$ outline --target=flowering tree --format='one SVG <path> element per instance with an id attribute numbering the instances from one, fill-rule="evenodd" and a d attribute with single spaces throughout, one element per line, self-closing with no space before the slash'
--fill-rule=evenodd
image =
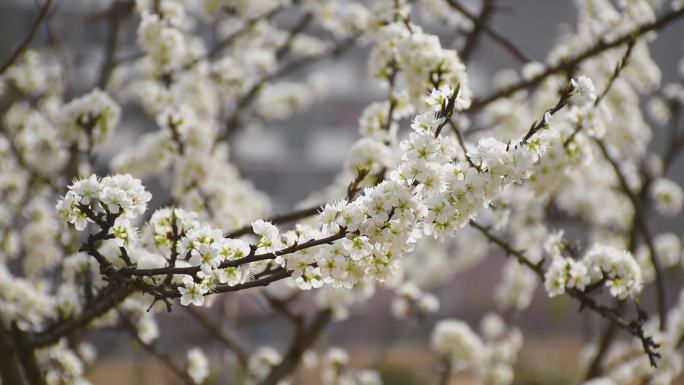
<path id="1" fill-rule="evenodd" d="M 604 325 L 578 364 L 584 382 L 594 384 L 671 383 L 683 369 L 679 349 L 684 339 L 684 295 L 677 300 L 666 270 L 682 264 L 682 244 L 678 234 L 652 231 L 649 217 L 678 215 L 684 202 L 681 187 L 666 177 L 684 144 L 678 118 L 684 98 L 682 83 L 661 84 L 659 65 L 650 57 L 648 44 L 659 30 L 684 17 L 684 2 L 578 0 L 577 26 L 562 33 L 545 59 L 532 60 L 490 23 L 496 0 L 484 0 L 476 13 L 458 0 L 378 0 L 367 2 L 284 0 L 112 0 L 82 4 L 110 30 L 102 61 L 95 66 L 97 83 L 76 97 L 64 75 L 64 53 L 52 47 L 33 48 L 35 37 L 58 4 L 45 0 L 27 34 L 0 68 L 4 105 L 0 143 L 0 257 L 0 373 L 3 384 L 88 384 L 84 371 L 96 356 L 88 332 L 109 327 L 127 334 L 187 385 L 209 382 L 214 368 L 200 345 L 189 349 L 185 361 L 161 351 L 156 320 L 167 312 L 185 311 L 220 342 L 248 384 L 381 384 L 381 376 L 371 368 L 352 367 L 345 351 L 330 346 L 320 360 L 310 354 L 329 323 L 346 319 L 377 290 L 392 292 L 392 314 L 430 324 L 436 382 L 448 384 L 453 373 L 470 370 L 479 384 L 510 384 L 523 338 L 514 317 L 528 308 L 540 282 L 548 297 L 567 296 L 583 311 L 601 316 Z M 325 96 L 317 79 L 292 76 L 322 60 L 337 57 L 353 46 L 369 47 L 368 73 L 386 92 L 386 99 L 369 104 L 359 118 L 359 136 L 334 182 L 288 213 L 271 216 L 268 197 L 246 180 L 231 161 L 229 148 L 235 132 L 266 121 L 284 120 Z M 214 320 L 210 309 L 217 298 L 241 291 L 264 298 L 274 311 L 292 323 L 289 346 L 280 351 L 265 345 L 248 350 L 240 337 Z M 495 309 L 483 316 L 479 332 L 459 319 L 434 320 L 440 301 L 429 291 L 459 277 L 487 257 L 501 255 L 502 272 L 493 293 Z M 501 71 L 481 96 L 469 87 L 467 63 L 481 38 L 491 38 L 521 64 L 522 72 Z M 142 117 L 149 127 L 135 145 L 108 157 L 100 150 L 122 124 Z M 464 45 L 449 49 L 427 29 L 434 24 L 448 25 L 464 37 Z M 665 154 L 654 153 L 649 146 L 653 126 L 663 126 L 670 138 Z M 155 203 L 145 185 L 162 183 L 169 198 Z M 316 306 L 305 313 L 293 304 L 309 297 Z M 125 41 L 122 31 L 135 24 L 137 41 Z M 305 370 L 312 373 L 307 383 L 295 376 Z M 643 103 L 652 115 L 650 124 L 641 112 Z"/>

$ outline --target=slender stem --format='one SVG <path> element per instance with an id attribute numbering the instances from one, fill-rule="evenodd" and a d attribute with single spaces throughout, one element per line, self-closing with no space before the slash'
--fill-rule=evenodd
<path id="1" fill-rule="evenodd" d="M 526 63 L 533 60 L 525 54 L 517 47 L 499 32 L 485 22 L 491 12 L 492 12 L 491 5 L 487 6 L 490 1 L 486 1 L 481 14 L 479 17 L 468 10 L 457 0 L 447 0 L 448 4 L 462 14 L 467 18 L 472 21 L 476 29 L 481 30 L 501 46 L 522 63 Z M 483 17 L 485 14 L 487 17 Z"/>
<path id="2" fill-rule="evenodd" d="M 326 309 L 318 312 L 308 327 L 298 330 L 291 345 L 280 364 L 274 367 L 266 378 L 259 384 L 264 385 L 274 385 L 291 373 L 296 369 L 302 356 L 307 349 L 316 342 L 320 335 L 331 320 L 332 314 L 331 310 Z"/>
<path id="3" fill-rule="evenodd" d="M 276 251 L 260 254 L 254 254 L 241 258 L 224 262 L 220 264 L 218 268 L 236 267 L 245 264 L 255 262 L 275 259 L 279 256 L 290 254 L 306 249 L 325 244 L 329 244 L 346 236 L 347 232 L 343 230 L 335 234 L 325 237 L 311 240 L 300 244 L 296 244 Z M 125 277 L 138 276 L 150 276 L 172 274 L 182 274 L 193 275 L 200 271 L 200 266 L 182 267 L 171 267 L 146 269 L 126 268 L 118 269 L 117 274 Z"/>
<path id="4" fill-rule="evenodd" d="M 216 337 L 229 349 L 234 353 L 240 365 L 246 368 L 248 364 L 249 355 L 242 342 L 238 340 L 237 336 L 224 332 L 221 327 L 209 318 L 202 310 L 191 307 L 183 307 L 186 311 Z"/>
<path id="5" fill-rule="evenodd" d="M 106 88 L 112 73 L 115 67 L 115 58 L 119 43 L 119 33 L 122 22 L 127 14 L 133 9 L 134 2 L 120 2 L 118 1 L 113 3 L 107 13 L 107 40 L 104 53 L 104 59 L 99 74 L 98 87 L 102 89 Z"/>
<path id="6" fill-rule="evenodd" d="M 19 361 L 18 353 L 12 337 L 10 331 L 0 324 L 0 353 L 0 378 L 3 384 L 21 385 L 26 384 Z"/>
<path id="7" fill-rule="evenodd" d="M 625 53 L 617 64 L 612 74 L 602 92 L 597 98 L 594 102 L 593 107 L 597 108 L 608 93 L 612 87 L 615 81 L 619 76 L 622 71 L 627 65 L 632 52 L 634 46 L 636 42 L 636 39 L 630 39 Z M 581 122 L 578 122 L 575 129 L 572 133 L 566 140 L 563 146 L 567 148 L 584 126 Z"/>
<path id="8" fill-rule="evenodd" d="M 41 24 L 45 19 L 49 13 L 50 8 L 53 0 L 46 0 L 38 15 L 34 21 L 30 29 L 28 34 L 15 50 L 5 63 L 0 68 L 0 76 L 10 67 L 14 64 L 25 50 L 29 47 L 37 32 Z"/>
<path id="9" fill-rule="evenodd" d="M 179 367 L 167 354 L 161 351 L 152 343 L 146 343 L 140 338 L 134 325 L 122 312 L 119 312 L 120 318 L 124 327 L 140 346 L 159 361 L 187 385 L 195 385 L 194 381 L 183 368 Z"/>
<path id="10" fill-rule="evenodd" d="M 518 91 L 526 89 L 535 86 L 551 75 L 561 72 L 570 72 L 584 61 L 597 55 L 609 49 L 614 48 L 623 44 L 634 38 L 648 32 L 661 29 L 684 16 L 684 7 L 682 9 L 663 15 L 652 22 L 640 26 L 610 41 L 598 40 L 596 44 L 581 52 L 569 59 L 547 68 L 544 72 L 530 79 L 523 80 L 511 86 L 501 89 L 482 99 L 473 101 L 469 109 L 470 112 L 475 112 L 480 110 L 496 100 L 512 95 Z"/>
<path id="11" fill-rule="evenodd" d="M 476 22 L 473 22 L 473 29 L 468 33 L 464 47 L 461 52 L 461 59 L 465 64 L 469 63 L 472 56 L 479 41 L 480 36 L 483 30 L 483 25 L 486 25 L 493 14 L 495 0 L 484 0 L 483 3 L 482 8 Z"/>
<path id="12" fill-rule="evenodd" d="M 306 12 L 302 17 L 289 33 L 285 41 L 277 50 L 275 56 L 278 61 L 282 59 L 289 51 L 294 40 L 299 34 L 303 32 L 313 19 L 313 12 Z"/>
<path id="13" fill-rule="evenodd" d="M 610 163 L 618 179 L 621 189 L 631 202 L 634 210 L 634 220 L 649 250 L 650 259 L 655 271 L 656 299 L 658 312 L 660 319 L 660 329 L 665 331 L 666 323 L 666 295 L 662 270 L 648 225 L 646 221 L 646 216 L 642 205 L 636 194 L 632 191 L 616 160 L 610 155 L 606 146 L 601 139 L 595 139 L 595 142 L 598 146 L 606 160 Z"/>
<path id="14" fill-rule="evenodd" d="M 453 369 L 450 359 L 445 357 L 441 360 L 439 373 L 440 373 L 438 384 L 441 385 L 449 385 Z"/>
<path id="15" fill-rule="evenodd" d="M 325 205 L 318 205 L 309 207 L 283 214 L 273 216 L 263 220 L 274 224 L 278 224 L 285 223 L 304 218 L 315 215 L 323 209 Z M 225 236 L 228 238 L 236 238 L 247 234 L 251 234 L 253 230 L 251 224 L 232 231 Z"/>
<path id="16" fill-rule="evenodd" d="M 621 317 L 616 309 L 607 307 L 600 304 L 586 293 L 582 291 L 572 288 L 567 288 L 566 292 L 569 296 L 579 301 L 580 305 L 580 311 L 584 309 L 589 309 L 606 318 L 628 333 L 640 340 L 644 351 L 647 355 L 652 366 L 657 367 L 657 359 L 661 357 L 657 350 L 659 346 L 650 336 L 646 336 L 643 327 L 646 320 L 642 314 L 638 315 L 637 319 L 629 321 Z M 507 242 L 490 232 L 488 228 L 471 221 L 470 224 L 476 229 L 486 236 L 489 241 L 495 244 L 505 251 L 507 255 L 513 256 L 523 265 L 529 268 L 542 280 L 544 279 L 544 271 L 542 267 L 543 259 L 538 263 L 534 263 L 527 258 L 523 252 L 516 250 Z"/>
<path id="17" fill-rule="evenodd" d="M 133 293 L 132 287 L 119 287 L 112 285 L 102 290 L 100 294 L 94 298 L 92 305 L 76 316 L 67 320 L 59 321 L 48 326 L 44 331 L 28 335 L 27 340 L 28 344 L 34 347 L 44 347 L 56 343 L 61 338 L 70 334 L 76 330 L 86 326 L 93 320 L 115 307 L 128 296 Z"/>
<path id="18" fill-rule="evenodd" d="M 464 156 L 470 166 L 480 171 L 480 167 L 473 162 L 468 153 L 462 133 L 459 126 L 450 119 L 449 118 L 448 122 L 457 137 L 459 144 L 463 151 Z"/>
<path id="19" fill-rule="evenodd" d="M 583 382 L 585 382 L 600 375 L 600 367 L 602 359 L 608 350 L 615 338 L 617 330 L 617 327 L 615 323 L 609 322 L 605 327 L 603 332 L 600 338 L 596 352 L 591 361 L 587 367 Z M 620 313 L 624 306 L 624 302 L 617 302 L 617 309 Z"/>
<path id="20" fill-rule="evenodd" d="M 289 74 L 301 68 L 306 65 L 328 57 L 334 57 L 339 55 L 347 49 L 350 48 L 357 39 L 359 35 L 355 35 L 336 44 L 334 47 L 323 53 L 313 57 L 309 57 L 291 61 L 284 65 L 274 72 L 266 75 L 258 81 L 244 94 L 237 100 L 235 109 L 231 116 L 226 121 L 225 129 L 218 139 L 223 140 L 227 139 L 241 124 L 241 119 L 240 112 L 245 109 L 258 94 L 263 87 L 269 82 L 281 77 Z"/>

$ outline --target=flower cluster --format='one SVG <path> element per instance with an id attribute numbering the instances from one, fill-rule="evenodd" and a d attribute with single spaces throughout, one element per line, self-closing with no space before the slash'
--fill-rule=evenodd
<path id="1" fill-rule="evenodd" d="M 457 1 L 425 0 L 418 5 L 424 13 L 416 19 L 409 0 L 378 0 L 367 6 L 364 2 L 264 0 L 139 0 L 85 2 L 112 27 L 99 73 L 90 70 L 91 61 L 29 49 L 45 15 L 61 17 L 47 0 L 28 37 L 0 71 L 0 96 L 8 102 L 0 142 L 0 340 L 10 331 L 18 351 L 4 352 L 21 370 L 49 384 L 86 384 L 86 365 L 94 358 L 93 346 L 78 343 L 81 328 L 124 327 L 143 345 L 153 345 L 162 335 L 154 314 L 178 299 L 182 306 L 211 306 L 213 294 L 269 286 L 260 294 L 295 327 L 293 346 L 281 352 L 264 345 L 248 351 L 208 320 L 203 323 L 233 350 L 248 384 L 298 381 L 288 372 L 300 364 L 321 374 L 322 384 L 380 385 L 378 372 L 353 368 L 348 353 L 336 347 L 318 354 L 310 347 L 327 322 L 343 320 L 377 291 L 390 291 L 393 315 L 426 323 L 444 300 L 429 291 L 485 260 L 492 244 L 510 254 L 492 291 L 499 310 L 517 313 L 528 308 L 541 277 L 550 298 L 566 293 L 631 335 L 634 340 L 599 338 L 609 345 L 588 349 L 602 376 L 589 384 L 670 383 L 683 371 L 678 347 L 684 339 L 684 297 L 667 313 L 665 296 L 657 289 L 658 301 L 643 300 L 636 315 L 608 306 L 600 295 L 604 286 L 613 298 L 635 300 L 646 284 L 671 289 L 671 274 L 660 274 L 659 267 L 674 269 L 682 265 L 682 240 L 676 232 L 649 232 L 651 210 L 671 218 L 682 212 L 684 193 L 671 174 L 684 141 L 676 121 L 684 102 L 682 82 L 660 85 L 663 75 L 648 50 L 655 32 L 684 14 L 659 8 L 663 0 L 578 0 L 577 25 L 564 30 L 543 62 L 532 61 L 493 25 L 479 25 Z M 233 162 L 254 150 L 253 134 L 314 105 L 326 96 L 325 76 L 306 66 L 369 42 L 368 68 L 386 96 L 369 104 L 358 117 L 359 139 L 350 147 L 338 178 L 323 190 L 311 194 L 300 210 L 263 220 L 269 213 L 269 197 L 256 189 Z M 522 335 L 496 315 L 487 314 L 477 332 L 454 318 L 436 323 L 431 345 L 452 370 L 471 369 L 479 384 L 510 385 Z M 491 76 L 492 89 L 474 98 L 469 77 L 480 73 L 465 70 L 481 32 L 520 61 L 519 70 L 505 69 Z M 182 366 L 166 361 L 180 378 L 200 384 L 209 378 L 209 358 L 198 348 L 192 348 Z M 136 111 L 123 122 L 128 128 L 149 122 L 140 138 L 116 137 L 120 152 L 112 154 L 107 144 L 124 111 Z M 577 225 L 578 237 L 594 243 L 582 256 L 548 224 Z M 471 36 L 448 45 L 416 20 L 446 25 Z M 666 154 L 654 152 L 652 124 L 672 127 Z M 152 197 L 139 178 L 168 192 L 157 197 L 167 205 L 142 218 Z M 644 96 L 650 98 L 651 121 L 642 115 Z M 54 198 L 73 180 L 55 208 Z M 485 20 L 492 11 L 486 1 L 481 16 Z M 409 133 L 399 130 L 406 119 L 411 119 Z M 35 361 L 22 359 L 23 352 L 35 352 Z M 72 85 L 68 73 L 83 74 Z M 578 76 L 568 82 L 568 67 Z M 89 176 L 94 170 L 114 176 Z M 657 306 L 658 316 L 643 316 Z M 187 309 L 199 318 L 203 309 Z M 298 301 L 309 301 L 300 314 Z M 123 33 L 134 24 L 138 33 Z"/>
<path id="2" fill-rule="evenodd" d="M 522 334 L 515 328 L 508 329 L 502 319 L 494 313 L 488 313 L 482 318 L 480 328 L 480 336 L 476 333 L 464 322 L 453 319 L 442 320 L 437 323 L 432 332 L 431 339 L 432 348 L 449 362 L 450 370 L 455 371 L 470 369 L 477 375 L 478 383 L 490 385 L 507 385 L 513 383 L 513 367 L 522 344 Z"/>
<path id="3" fill-rule="evenodd" d="M 635 258 L 627 251 L 601 244 L 595 244 L 586 253 L 580 261 L 556 255 L 545 273 L 545 286 L 550 298 L 565 293 L 566 289 L 575 289 L 583 292 L 588 285 L 604 282 L 609 289 L 612 296 L 621 299 L 629 297 L 633 298 L 641 292 L 643 285 L 642 271 Z"/>
<path id="4" fill-rule="evenodd" d="M 60 116 L 61 118 L 59 123 L 68 139 L 77 142 L 80 148 L 86 150 L 91 151 L 105 142 L 108 138 L 113 130 L 118 124 L 121 113 L 121 109 L 118 104 L 111 99 L 108 95 L 99 89 L 95 89 L 89 93 L 73 100 L 63 106 L 63 111 Z"/>
<path id="5" fill-rule="evenodd" d="M 684 194 L 681 187 L 676 183 L 668 179 L 663 178 L 659 178 L 653 182 L 650 189 L 650 193 L 655 205 L 656 210 L 663 215 L 671 217 L 675 216 L 681 212 L 684 201 Z"/>
<path id="6" fill-rule="evenodd" d="M 438 130 L 445 125 L 459 91 L 445 88 L 429 97 L 431 103 L 441 103 L 439 112 L 426 111 L 417 116 L 412 125 L 413 131 L 401 144 L 403 155 L 401 160 L 384 181 L 374 186 L 366 188 L 360 196 L 350 201 L 344 200 L 326 204 L 319 218 L 324 236 L 343 232 L 347 235 L 342 240 L 318 248 L 313 252 L 297 253 L 288 258 L 287 267 L 310 286 L 320 285 L 319 281 L 328 282 L 338 286 L 351 286 L 364 276 L 372 276 L 384 281 L 398 269 L 398 258 L 413 249 L 413 244 L 425 234 L 440 238 L 461 228 L 508 185 L 522 180 L 530 175 L 530 168 L 543 153 L 552 132 L 544 131 L 534 136 L 530 141 L 508 144 L 491 139 L 481 140 L 469 155 L 476 164 L 456 160 L 459 154 L 458 145 L 453 138 L 438 135 Z"/>
<path id="7" fill-rule="evenodd" d="M 188 363 L 187 370 L 188 374 L 196 384 L 202 384 L 209 375 L 209 363 L 207 358 L 203 351 L 200 348 L 196 347 L 191 349 L 187 353 L 187 359 Z"/>
<path id="8" fill-rule="evenodd" d="M 480 337 L 465 323 L 461 321 L 453 319 L 441 320 L 435 327 L 432 333 L 431 340 L 432 348 L 444 357 L 448 358 L 454 368 L 462 370 L 462 369 L 475 367 L 480 361 L 484 354 L 484 346 Z"/>
<path id="9" fill-rule="evenodd" d="M 139 179 L 135 179 L 129 174 L 104 177 L 100 178 L 93 174 L 89 178 L 79 180 L 70 185 L 67 194 L 58 202 L 57 207 L 58 212 L 62 218 L 72 224 L 80 231 L 84 230 L 88 223 L 97 220 L 104 214 L 122 218 L 132 219 L 141 215 L 145 210 L 152 196 L 144 187 Z"/>
<path id="10" fill-rule="evenodd" d="M 350 367 L 349 358 L 349 354 L 344 350 L 338 347 L 332 347 L 323 355 L 322 359 L 315 361 L 320 361 L 321 375 L 322 384 L 327 385 L 339 384 L 360 385 L 382 385 L 382 381 L 378 372 L 371 370 L 355 370 Z"/>

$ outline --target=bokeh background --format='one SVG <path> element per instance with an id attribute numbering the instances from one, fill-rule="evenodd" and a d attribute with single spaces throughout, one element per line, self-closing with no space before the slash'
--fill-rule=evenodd
<path id="1" fill-rule="evenodd" d="M 327 185 L 342 167 L 347 150 L 357 138 L 357 122 L 363 108 L 372 101 L 383 100 L 386 93 L 367 76 L 368 47 L 356 47 L 334 61 L 325 61 L 292 75 L 299 78 L 317 72 L 328 82 L 328 97 L 316 103 L 312 108 L 285 121 L 240 131 L 234 139 L 232 157 L 243 175 L 272 198 L 274 213 L 287 212 L 310 193 Z M 431 328 L 437 318 L 457 317 L 475 326 L 493 304 L 491 289 L 499 277 L 502 256 L 492 248 L 492 256 L 471 272 L 459 276 L 449 285 L 437 290 L 442 305 L 438 314 L 420 322 L 394 320 L 389 311 L 391 296 L 381 290 L 364 306 L 357 309 L 349 320 L 332 325 L 322 339 L 323 344 L 340 346 L 350 351 L 354 365 L 379 368 L 387 385 L 401 385 L 435 383 L 437 359 L 426 346 Z M 516 384 L 572 384 L 578 377 L 577 365 L 582 345 L 595 335 L 599 321 L 587 314 L 577 312 L 576 304 L 562 298 L 549 301 L 539 289 L 531 308 L 514 319 L 525 335 Z M 95 70 L 103 59 L 101 48 L 106 38 L 105 24 L 64 1 L 58 2 L 46 28 L 40 30 L 34 45 L 56 44 L 70 70 L 65 74 L 69 81 L 72 95 L 80 95 L 95 84 Z M 530 56 L 542 61 L 561 30 L 575 23 L 576 11 L 572 0 L 501 0 L 492 24 Z M 176 379 L 159 366 L 122 333 L 114 330 L 95 333 L 100 362 L 91 370 L 90 377 L 94 384 L 174 384 Z M 272 313 L 262 297 L 240 293 L 224 296 L 215 307 L 215 317 L 219 317 L 253 346 L 266 343 L 281 348 L 286 345 L 290 326 Z M 173 314 L 160 316 L 161 348 L 180 358 L 190 346 L 200 345 L 211 355 L 216 383 L 226 383 L 225 378 L 238 378 L 240 373 L 233 373 L 214 340 L 177 306 Z M 484 34 L 468 70 L 475 95 L 487 95 L 493 73 L 504 68 L 520 69 L 520 65 Z M 0 58 L 8 57 L 16 43 L 25 36 L 36 14 L 37 5 L 30 1 L 0 0 Z M 651 52 L 663 73 L 663 84 L 679 77 L 677 67 L 684 51 L 684 21 L 665 29 L 651 46 Z M 135 120 L 136 111 L 126 111 L 127 116 L 105 148 L 100 167 L 104 167 L 108 157 L 135 142 L 142 132 L 152 129 L 148 122 Z M 439 25 L 427 25 L 426 29 L 439 34 L 445 46 L 459 47 L 462 42 L 458 34 Z M 136 21 L 133 17 L 121 39 L 128 43 L 121 49 L 134 52 Z M 682 229 L 682 218 L 653 223 L 656 229 Z M 672 177 L 680 183 L 684 182 L 684 159 L 679 159 L 673 168 Z M 652 147 L 664 148 L 665 134 L 655 131 Z M 162 202 L 164 193 L 160 186 L 151 186 L 156 200 Z M 479 9 L 479 0 L 468 1 L 472 10 Z M 304 297 L 297 306 L 310 307 L 311 303 Z M 287 15 L 275 22 L 288 24 Z M 670 283 L 675 284 L 681 277 L 671 277 Z M 468 377 L 461 377 L 461 383 L 469 383 Z"/>

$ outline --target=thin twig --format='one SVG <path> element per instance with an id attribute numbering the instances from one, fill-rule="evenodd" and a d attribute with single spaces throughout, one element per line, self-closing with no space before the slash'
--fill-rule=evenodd
<path id="1" fill-rule="evenodd" d="M 479 17 L 468 10 L 457 0 L 447 0 L 448 4 L 474 23 L 475 28 L 480 29 L 522 63 L 532 62 L 532 60 L 529 56 L 525 54 L 517 47 L 499 32 L 484 21 L 485 18 L 481 18 L 485 11 L 490 14 L 492 10 L 487 8 L 488 1 L 485 2 L 481 16 Z"/>
<path id="2" fill-rule="evenodd" d="M 288 213 L 277 215 L 264 219 L 264 221 L 274 224 L 278 224 L 285 223 L 304 218 L 315 215 L 323 209 L 324 205 L 318 205 L 309 207 L 293 211 Z M 226 236 L 228 238 L 236 238 L 253 232 L 251 224 L 250 224 L 229 232 Z"/>
<path id="3" fill-rule="evenodd" d="M 125 328 L 141 347 L 163 364 L 180 379 L 187 385 L 195 385 L 194 381 L 183 368 L 179 367 L 167 354 L 161 351 L 152 343 L 145 343 L 139 336 L 135 326 L 127 317 L 123 312 L 119 312 L 119 316 Z"/>
<path id="4" fill-rule="evenodd" d="M 629 39 L 626 51 L 617 64 L 603 91 L 594 101 L 593 108 L 597 108 L 608 93 L 612 87 L 615 81 L 619 76 L 622 71 L 627 65 L 637 39 Z M 579 121 L 572 133 L 566 140 L 563 146 L 567 148 L 584 126 Z"/>
<path id="5" fill-rule="evenodd" d="M 659 346 L 650 336 L 646 336 L 643 329 L 645 318 L 644 314 L 639 314 L 635 320 L 629 321 L 621 317 L 616 309 L 607 307 L 598 303 L 585 292 L 572 288 L 566 288 L 566 294 L 580 302 L 580 311 L 584 309 L 589 309 L 606 318 L 617 325 L 617 326 L 640 340 L 643 348 L 648 357 L 650 362 L 654 368 L 657 364 L 657 359 L 661 357 L 657 350 Z M 538 263 L 534 263 L 527 258 L 523 252 L 516 250 L 507 242 L 490 232 L 488 228 L 471 221 L 470 224 L 476 229 L 486 236 L 489 241 L 495 244 L 505 251 L 507 255 L 515 257 L 521 264 L 529 268 L 542 280 L 544 279 L 544 271 L 542 267 L 543 259 Z"/>
<path id="6" fill-rule="evenodd" d="M 473 29 L 468 34 L 463 48 L 461 52 L 461 59 L 465 64 L 469 63 L 471 58 L 480 39 L 479 39 L 483 30 L 483 25 L 486 25 L 493 14 L 495 0 L 484 0 L 482 6 L 479 16 L 476 22 L 473 22 Z"/>
<path id="7" fill-rule="evenodd" d="M 29 47 L 37 32 L 41 24 L 47 16 L 53 0 L 46 0 L 38 15 L 34 21 L 28 34 L 24 39 L 14 51 L 8 60 L 0 68 L 0 76 L 10 67 L 14 64 L 25 50 Z"/>
<path id="8" fill-rule="evenodd" d="M 314 344 L 331 319 L 332 313 L 330 309 L 325 309 L 318 312 L 308 327 L 298 330 L 291 345 L 280 364 L 274 367 L 266 378 L 259 385 L 274 385 L 291 373 L 296 369 L 301 358 L 304 353 L 310 346 Z"/>
<path id="9" fill-rule="evenodd" d="M 603 155 L 612 167 L 618 179 L 622 191 L 630 201 L 634 210 L 634 220 L 649 250 L 650 259 L 655 271 L 656 298 L 658 313 L 660 320 L 660 329 L 665 331 L 666 323 L 666 297 L 663 274 L 651 234 L 646 221 L 646 218 L 642 204 L 630 187 L 625 176 L 616 160 L 610 154 L 606 146 L 601 139 L 595 138 L 595 143 L 597 144 Z"/>
<path id="10" fill-rule="evenodd" d="M 98 87 L 105 90 L 115 66 L 115 58 L 119 43 L 119 33 L 122 22 L 128 13 L 133 9 L 134 2 L 122 2 L 116 1 L 111 6 L 107 13 L 107 40 L 104 52 L 104 59 L 99 74 Z"/>
<path id="11" fill-rule="evenodd" d="M 665 14 L 658 18 L 654 21 L 640 26 L 608 42 L 599 39 L 596 44 L 579 53 L 572 58 L 568 59 L 548 68 L 538 75 L 530 79 L 523 80 L 513 85 L 501 89 L 482 99 L 474 100 L 468 110 L 470 112 L 475 112 L 480 110 L 496 100 L 512 95 L 518 91 L 526 89 L 535 86 L 551 75 L 561 72 L 570 72 L 584 61 L 597 55 L 609 49 L 617 47 L 636 37 L 644 34 L 648 32 L 661 29 L 684 16 L 684 8 Z"/>
<path id="12" fill-rule="evenodd" d="M 240 365 L 246 368 L 248 364 L 249 355 L 242 342 L 238 340 L 237 336 L 224 332 L 224 330 L 207 316 L 203 311 L 187 305 L 184 309 L 217 338 L 229 349 L 234 353 Z"/>

